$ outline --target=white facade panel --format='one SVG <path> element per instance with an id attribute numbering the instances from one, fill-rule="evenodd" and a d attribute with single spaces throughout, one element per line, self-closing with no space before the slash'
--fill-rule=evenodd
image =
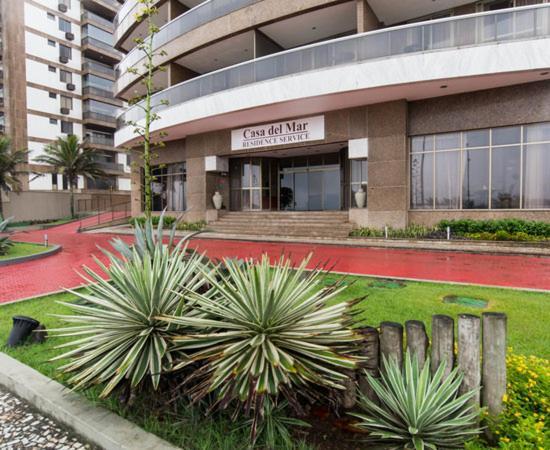
<path id="1" fill-rule="evenodd" d="M 68 3 L 70 4 L 67 11 L 62 14 L 76 20 L 80 20 L 80 12 L 81 4 L 80 0 L 72 0 Z M 59 13 L 58 6 L 58 2 L 55 0 L 32 0 L 36 3 L 53 10 Z"/>
<path id="2" fill-rule="evenodd" d="M 37 84 L 68 92 L 66 88 L 66 83 L 60 81 L 60 69 L 56 68 L 55 72 L 49 71 L 47 64 L 28 59 L 26 61 L 26 73 L 28 82 Z M 73 73 L 72 76 L 72 82 L 75 86 L 75 90 L 71 92 L 80 95 L 82 87 L 81 75 Z"/>
<path id="3" fill-rule="evenodd" d="M 25 3 L 24 13 L 25 19 L 25 23 L 27 26 L 62 40 L 66 40 L 65 31 L 60 31 L 59 18 L 55 13 L 53 19 L 48 16 L 48 12 L 29 3 Z M 74 35 L 74 42 L 80 42 L 81 34 L 80 27 L 71 22 L 71 31 Z M 52 2 L 48 2 L 50 8 L 55 9 L 57 6 L 57 1 Z"/>
<path id="4" fill-rule="evenodd" d="M 29 190 L 52 190 L 53 186 L 51 173 L 38 176 L 34 175 L 29 175 Z"/>
<path id="5" fill-rule="evenodd" d="M 55 119 L 57 123 L 50 123 L 50 118 L 27 113 L 28 134 L 31 138 L 35 137 L 43 139 L 54 140 L 63 135 L 61 132 L 61 125 L 59 120 Z M 82 135 L 82 124 L 73 123 L 73 133 L 81 137 Z"/>
<path id="6" fill-rule="evenodd" d="M 26 30 L 25 35 L 25 41 L 26 53 L 34 56 L 54 62 L 59 63 L 59 45 L 56 41 L 54 46 L 48 44 L 48 38 L 36 34 Z M 73 48 L 71 58 L 66 66 L 75 70 L 81 70 L 81 52 Z"/>

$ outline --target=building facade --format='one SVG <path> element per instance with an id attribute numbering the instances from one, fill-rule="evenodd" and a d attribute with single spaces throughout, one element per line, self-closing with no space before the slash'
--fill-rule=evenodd
<path id="1" fill-rule="evenodd" d="M 353 226 L 403 227 L 411 223 L 431 225 L 444 218 L 490 218 L 513 217 L 550 221 L 550 3 L 536 0 L 477 1 L 307 0 L 286 1 L 274 0 L 206 1 L 168 0 L 157 2 L 159 13 L 155 19 L 161 28 L 155 39 L 155 48 L 163 53 L 155 61 L 167 69 L 154 75 L 159 90 L 153 98 L 160 118 L 151 125 L 155 133 L 165 132 L 166 147 L 158 151 L 153 208 L 185 213 L 186 220 L 216 221 L 227 212 L 305 212 L 340 211 Z M 140 92 L 140 74 L 127 69 L 141 66 L 143 55 L 133 44 L 133 38 L 144 35 L 144 26 L 133 19 L 139 5 L 135 0 L 126 1 L 117 15 L 114 45 L 125 53 L 117 68 L 116 95 L 123 100 Z M 143 110 L 133 106 L 119 116 L 115 145 L 140 145 L 128 121 L 143 121 Z M 142 209 L 141 174 L 138 168 L 132 173 L 132 207 L 135 215 Z M 222 210 L 215 209 L 215 191 L 223 196 Z"/>
<path id="2" fill-rule="evenodd" d="M 114 97 L 115 66 L 123 56 L 113 46 L 114 18 L 120 6 L 116 0 L 1 0 L 3 59 L 3 132 L 12 138 L 13 147 L 29 149 L 29 168 L 33 173 L 23 179 L 23 191 L 44 193 L 66 191 L 69 185 L 62 175 L 53 173 L 50 167 L 35 163 L 35 158 L 43 153 L 44 146 L 58 138 L 72 134 L 77 135 L 85 144 L 97 150 L 97 161 L 109 177 L 102 179 L 79 179 L 78 187 L 83 192 L 102 194 L 106 192 L 128 193 L 130 189 L 130 171 L 127 153 L 114 147 L 114 132 L 116 128 L 116 117 L 124 102 Z"/>

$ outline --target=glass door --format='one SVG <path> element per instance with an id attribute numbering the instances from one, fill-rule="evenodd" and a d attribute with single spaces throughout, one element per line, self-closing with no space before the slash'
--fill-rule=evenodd
<path id="1" fill-rule="evenodd" d="M 231 205 L 231 210 L 254 211 L 258 211 L 264 209 L 270 209 L 270 161 L 262 158 L 245 158 L 230 160 Z"/>

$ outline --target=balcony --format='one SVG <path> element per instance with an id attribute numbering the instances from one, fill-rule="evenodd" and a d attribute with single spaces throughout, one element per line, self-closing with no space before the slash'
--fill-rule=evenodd
<path id="1" fill-rule="evenodd" d="M 120 8 L 114 20 L 115 30 L 115 42 L 118 47 L 121 42 L 133 28 L 139 24 L 135 21 L 135 16 L 138 11 L 139 3 L 135 0 L 126 0 Z M 154 4 L 158 4 L 162 0 L 157 0 Z"/>
<path id="2" fill-rule="evenodd" d="M 84 11 L 81 15 L 81 21 L 84 23 L 88 23 L 97 24 L 107 29 L 111 32 L 115 31 L 114 30 L 114 23 L 103 17 L 90 11 Z"/>
<path id="3" fill-rule="evenodd" d="M 100 97 L 111 101 L 115 101 L 112 91 L 108 91 L 108 90 L 89 85 L 84 84 L 82 92 L 84 96 L 91 96 Z M 116 103 L 118 106 L 122 106 L 122 102 L 117 100 Z"/>
<path id="4" fill-rule="evenodd" d="M 95 72 L 100 73 L 104 75 L 108 75 L 110 78 L 115 79 L 115 73 L 113 68 L 107 65 L 102 64 L 94 61 L 84 60 L 82 67 L 83 72 Z"/>
<path id="5" fill-rule="evenodd" d="M 87 54 L 93 58 L 97 58 L 102 59 L 106 61 L 111 64 L 117 63 L 122 57 L 121 53 L 114 49 L 113 46 L 100 40 L 94 38 L 89 36 L 84 36 L 82 40 L 82 50 L 85 55 Z"/>
<path id="6" fill-rule="evenodd" d="M 243 8 L 262 1 L 263 0 L 207 0 L 169 22 L 160 28 L 159 32 L 155 35 L 153 45 L 155 49 L 158 49 L 174 39 L 216 19 L 224 16 Z M 134 67 L 143 57 L 143 52 L 137 48 L 134 48 L 124 57 L 117 68 L 118 74 L 124 74 L 128 68 Z M 134 15 L 137 9 L 137 6 L 129 11 L 126 16 L 121 19 L 117 26 L 115 33 L 115 41 L 117 44 L 132 22 L 135 22 Z"/>
<path id="7" fill-rule="evenodd" d="M 517 54 L 504 58 L 494 53 L 495 48 L 505 44 L 523 41 L 533 42 L 550 36 L 550 4 L 538 5 L 448 18 L 384 29 L 332 40 L 270 55 L 203 75 L 168 88 L 154 95 L 152 101 L 161 117 L 163 110 L 170 109 L 170 127 L 183 120 L 181 115 L 176 112 L 177 106 L 215 93 L 219 93 L 263 82 L 269 102 L 255 94 L 250 97 L 242 94 L 217 106 L 220 112 L 234 112 L 246 103 L 249 108 L 281 101 L 290 101 L 306 95 L 304 91 L 316 89 L 320 95 L 328 95 L 330 89 L 345 91 L 344 84 L 349 83 L 348 92 L 359 88 L 359 77 L 366 87 L 417 82 L 440 78 L 486 74 L 497 69 L 493 66 L 498 65 L 503 74 L 514 66 L 511 60 L 526 56 Z M 118 117 L 118 127 L 122 128 L 129 121 L 138 121 L 144 118 L 143 110 L 138 106 L 134 106 Z M 353 69 L 343 79 L 337 78 L 332 85 L 324 75 L 329 73 L 325 70 L 345 65 Z M 282 92 L 270 90 L 265 83 L 289 76 L 294 76 Z M 297 84 L 296 75 L 305 76 L 311 73 L 317 74 L 322 86 L 314 86 L 304 80 L 304 90 Z M 470 56 L 463 52 L 467 60 L 457 60 L 456 54 L 457 50 L 475 52 L 477 68 L 472 66 Z M 409 67 L 397 57 L 414 56 L 426 58 Z M 119 131 L 116 137 L 117 145 L 135 138 L 126 131 L 123 138 Z M 550 55 L 541 53 L 537 46 L 536 56 L 544 61 L 542 67 L 550 65 Z M 495 60 L 492 67 L 477 50 L 484 48 Z M 376 62 L 381 66 L 372 71 L 366 64 Z M 450 62 L 442 60 L 443 50 L 447 50 Z M 535 69 L 534 62 L 522 62 L 523 66 Z M 390 74 L 380 67 L 384 64 L 393 69 Z M 154 126 L 161 130 L 163 120 Z M 426 66 L 428 55 L 432 66 Z M 544 47 L 545 40 L 540 45 Z"/>
<path id="8" fill-rule="evenodd" d="M 116 128 L 116 117 L 111 115 L 100 112 L 92 111 L 88 109 L 84 109 L 83 114 L 83 120 L 85 124 L 89 123 L 102 126 L 109 128 Z"/>
<path id="9" fill-rule="evenodd" d="M 124 165 L 122 164 L 111 162 L 106 161 L 101 159 L 96 159 L 96 161 L 95 161 L 100 168 L 106 172 L 111 173 L 124 173 Z"/>

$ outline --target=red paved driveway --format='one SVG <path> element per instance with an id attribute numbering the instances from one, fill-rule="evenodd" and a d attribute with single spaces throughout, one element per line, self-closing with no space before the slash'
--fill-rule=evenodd
<path id="1" fill-rule="evenodd" d="M 390 249 L 360 248 L 342 246 L 284 243 L 271 243 L 196 239 L 191 243 L 195 247 L 206 252 L 211 257 L 233 256 L 238 257 L 256 257 L 265 252 L 275 258 L 283 252 L 292 256 L 295 260 L 312 251 L 315 256 L 312 264 L 328 261 L 335 271 L 366 275 L 370 275 L 512 287 L 550 290 L 550 258 L 523 256 L 512 256 Z M 60 253 L 44 259 L 0 268 L 0 302 L 7 302 L 80 285 L 82 281 L 77 272 L 84 265 L 93 266 L 92 254 L 101 255 L 96 246 L 110 248 L 109 242 L 114 236 L 103 234 L 78 234 L 78 222 L 40 231 L 23 232 L 15 234 L 14 239 L 31 242 L 42 242 L 44 233 L 48 234 L 50 243 L 62 244 L 63 249 Z"/>

